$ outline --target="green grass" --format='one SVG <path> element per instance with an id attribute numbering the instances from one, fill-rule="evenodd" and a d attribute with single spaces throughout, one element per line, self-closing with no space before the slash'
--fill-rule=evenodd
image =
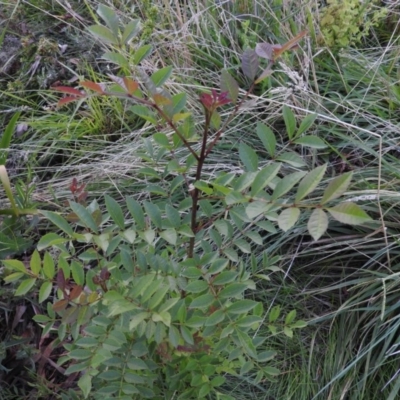
<path id="1" fill-rule="evenodd" d="M 316 44 L 317 4 L 312 1 L 299 8 L 298 2 L 240 1 L 219 6 L 207 1 L 189 1 L 187 5 L 157 0 L 154 4 L 159 10 L 154 30 L 142 41 L 152 43 L 156 50 L 144 66 L 150 71 L 165 65 L 174 66 L 173 78 L 166 84 L 172 93 L 186 92 L 197 125 L 201 126 L 203 119 L 198 97 L 202 90 L 219 86 L 219 70 L 226 67 L 244 88 L 247 83 L 240 70 L 240 55 L 244 48 L 262 41 L 283 43 L 304 28 L 310 29 L 310 37 L 301 43 L 301 50 L 285 56 L 277 66 L 278 71 L 257 89 L 247 106 L 239 112 L 205 166 L 205 175 L 214 176 L 220 171 L 241 170 L 237 149 L 240 142 L 248 143 L 267 162 L 267 157 L 255 132 L 257 122 L 267 123 L 278 136 L 278 151 L 294 149 L 285 132 L 282 115 L 282 105 L 289 105 L 300 119 L 309 113 L 319 113 L 314 133 L 329 143 L 329 148 L 320 150 L 299 149 L 309 168 L 328 162 L 329 170 L 324 185 L 337 174 L 350 170 L 354 172 L 353 184 L 345 196 L 361 205 L 377 222 L 371 226 L 351 227 L 331 222 L 328 232 L 319 242 L 313 243 L 307 233 L 305 216 L 290 232 L 262 233 L 265 245 L 259 251 L 282 257 L 279 266 L 283 272 L 274 272 L 270 282 L 259 282 L 256 296 L 264 301 L 266 311 L 277 304 L 289 312 L 294 307 L 301 318 L 310 322 L 309 327 L 296 332 L 293 339 L 273 338 L 266 325 L 260 329 L 269 347 L 278 351 L 276 365 L 283 372 L 276 381 L 253 385 L 248 377 L 231 377 L 223 390 L 238 399 L 329 399 L 372 400 L 377 398 L 396 399 L 400 386 L 396 341 L 400 330 L 397 307 L 399 270 L 400 163 L 399 126 L 400 87 L 396 62 L 398 58 L 398 36 L 390 36 L 383 26 L 375 27 L 372 34 L 356 47 L 344 49 L 338 56 Z M 99 58 L 103 51 L 85 31 L 85 26 L 92 24 L 98 2 L 89 0 L 75 4 L 73 9 L 82 20 L 60 18 L 68 12 L 61 1 L 39 1 L 33 2 L 22 1 L 6 8 L 9 19 L 2 27 L 19 38 L 43 36 L 69 46 L 65 55 L 55 52 L 41 59 L 40 67 L 32 74 L 26 72 L 38 55 L 38 48 L 22 49 L 19 55 L 27 64 L 8 76 L 0 76 L 0 132 L 15 111 L 22 110 L 21 121 L 27 124 L 27 130 L 13 139 L 12 150 L 17 154 L 10 177 L 14 186 L 17 179 L 27 183 L 34 181 L 32 199 L 46 209 L 61 210 L 71 195 L 68 188 L 73 177 L 88 184 L 89 199 L 101 201 L 105 192 L 121 200 L 126 194 L 141 200 L 154 196 L 145 189 L 151 183 L 162 185 L 166 160 L 147 160 L 141 155 L 154 131 L 129 112 L 125 104 L 112 98 L 93 98 L 85 105 L 72 105 L 58 109 L 54 107 L 59 96 L 50 87 L 53 82 L 46 77 L 55 70 L 64 69 L 63 75 L 55 77 L 66 85 L 74 85 L 76 77 L 101 81 L 107 80 L 108 66 Z M 124 0 L 114 3 L 126 20 L 150 13 L 144 1 L 133 13 Z M 20 233 L 25 240 L 36 240 L 50 228 L 37 220 L 34 229 L 27 229 L 32 221 L 27 221 Z M 18 31 L 16 23 L 28 20 L 28 34 Z M 151 167 L 161 175 L 158 179 L 143 172 L 144 167 Z M 399 2 L 392 2 L 391 17 L 399 14 Z M 174 157 L 183 160 L 188 154 L 182 149 Z M 0 204 L 7 204 L 6 194 L 0 194 Z M 387 229 L 379 232 L 382 218 Z M 298 169 L 293 167 L 284 172 L 291 173 Z M 44 19 L 46 28 L 38 23 Z M 57 29 L 65 29 L 62 35 Z"/>

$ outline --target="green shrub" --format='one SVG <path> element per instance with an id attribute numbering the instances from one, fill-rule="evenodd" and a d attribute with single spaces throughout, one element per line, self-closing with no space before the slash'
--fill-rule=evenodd
<path id="1" fill-rule="evenodd" d="M 371 28 L 379 24 L 387 16 L 387 8 L 379 6 L 380 1 L 372 0 L 361 1 L 357 0 L 327 0 L 327 5 L 320 10 L 320 42 L 335 50 L 346 47 L 350 45 L 359 43 L 365 37 L 369 34 Z"/>
<path id="2" fill-rule="evenodd" d="M 166 84 L 173 70 L 167 66 L 148 76 L 139 64 L 152 50 L 146 45 L 127 53 L 122 52 L 139 31 L 139 21 L 132 21 L 122 28 L 115 13 L 107 7 L 100 6 L 98 12 L 108 27 L 97 25 L 89 28 L 92 34 L 122 51 L 106 53 L 104 57 L 125 69 L 133 65 L 132 77 L 108 75 L 112 82 L 99 84 L 92 81 L 80 81 L 81 88 L 57 87 L 66 96 L 59 101 L 59 106 L 84 100 L 90 96 L 114 96 L 134 105 L 129 109 L 155 128 L 152 137 L 144 139 L 147 151 L 140 156 L 150 164 L 139 172 L 148 178 L 148 198 L 140 202 L 131 197 L 122 200 L 105 195 L 103 207 L 95 199 L 87 206 L 84 188 L 74 180 L 70 188 L 74 200 L 67 215 L 44 210 L 39 213 L 56 226 L 61 233 L 48 233 L 41 238 L 28 266 L 18 260 L 4 260 L 7 283 L 17 283 L 15 296 L 24 296 L 38 289 L 38 302 L 43 305 L 43 313 L 33 319 L 43 327 L 43 334 L 55 330 L 68 353 L 57 362 L 66 368 L 66 374 L 80 373 L 79 386 L 85 398 L 166 398 L 193 399 L 216 395 L 221 399 L 231 398 L 220 393 L 227 375 L 240 375 L 255 383 L 274 378 L 279 372 L 272 363 L 277 352 L 264 346 L 266 338 L 258 335 L 260 324 L 267 324 L 271 335 L 283 334 L 292 338 L 293 331 L 306 325 L 304 321 L 296 320 L 295 310 L 285 313 L 276 305 L 267 315 L 255 292 L 257 280 L 269 280 L 269 274 L 280 271 L 263 251 L 263 231 L 276 232 L 276 223 L 284 232 L 293 228 L 302 213 L 308 216 L 308 232 L 317 241 L 328 228 L 328 214 L 342 223 L 361 224 L 371 221 L 369 216 L 353 202 L 335 202 L 348 188 L 352 175 L 348 173 L 335 177 L 313 200 L 308 196 L 320 187 L 328 165 L 321 165 L 307 172 L 305 161 L 293 150 L 278 150 L 276 137 L 267 125 L 257 124 L 257 134 L 270 161 L 261 162 L 255 150 L 243 143 L 237 147 L 243 170 L 221 172 L 214 177 L 205 178 L 203 169 L 210 154 L 256 84 L 269 75 L 274 61 L 285 50 L 290 50 L 296 42 L 276 48 L 262 47 L 264 57 L 271 55 L 268 67 L 259 75 L 256 51 L 246 50 L 242 59 L 242 71 L 251 84 L 246 93 L 240 96 L 238 84 L 226 70 L 221 72 L 221 88 L 200 95 L 204 121 L 201 133 L 195 125 L 183 93 L 171 95 Z M 298 126 L 294 113 L 286 105 L 282 112 L 291 145 L 319 149 L 327 146 L 323 140 L 307 133 L 317 115 L 306 116 Z M 233 111 L 224 120 L 218 110 L 226 104 L 233 104 Z M 278 177 L 281 171 L 293 167 L 297 169 L 283 178 Z"/>

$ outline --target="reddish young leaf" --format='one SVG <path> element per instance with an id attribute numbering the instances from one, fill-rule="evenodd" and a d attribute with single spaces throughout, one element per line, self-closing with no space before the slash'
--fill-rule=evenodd
<path id="1" fill-rule="evenodd" d="M 84 87 L 86 88 L 94 91 L 98 93 L 103 94 L 104 92 L 103 88 L 98 84 L 94 82 L 90 81 L 83 81 L 79 83 Z"/>
<path id="2" fill-rule="evenodd" d="M 52 88 L 63 93 L 72 95 L 78 97 L 84 97 L 84 95 L 80 90 L 65 86 L 58 86 Z"/>
<path id="3" fill-rule="evenodd" d="M 309 32 L 306 30 L 304 30 L 297 35 L 293 38 L 283 45 L 274 45 L 273 48 L 274 57 L 274 61 L 279 57 L 286 51 L 291 50 L 298 47 L 298 42 Z"/>
<path id="4" fill-rule="evenodd" d="M 80 193 L 78 197 L 77 198 L 77 202 L 81 204 L 82 204 L 86 201 L 88 194 L 89 193 L 85 191 L 81 193 Z"/>
<path id="5" fill-rule="evenodd" d="M 242 70 L 245 76 L 251 80 L 254 80 L 255 77 L 259 67 L 259 63 L 257 55 L 255 51 L 251 49 L 246 49 L 242 56 L 241 64 Z"/>
<path id="6" fill-rule="evenodd" d="M 100 273 L 100 278 L 105 281 L 109 280 L 109 279 L 111 275 L 107 268 L 105 267 L 103 268 L 102 269 Z"/>
<path id="7" fill-rule="evenodd" d="M 152 95 L 153 99 L 158 106 L 162 106 L 171 104 L 172 102 L 171 100 L 165 97 L 158 93 L 155 93 L 153 96 Z"/>
<path id="8" fill-rule="evenodd" d="M 126 89 L 128 94 L 132 95 L 138 88 L 139 86 L 138 82 L 135 81 L 127 77 L 124 77 L 123 80 Z"/>
<path id="9" fill-rule="evenodd" d="M 63 270 L 61 269 L 59 269 L 57 273 L 57 276 L 56 281 L 59 288 L 61 290 L 65 293 L 66 283 L 66 282 Z"/>
<path id="10" fill-rule="evenodd" d="M 59 100 L 57 104 L 58 108 L 59 107 L 61 106 L 69 103 L 78 100 L 78 97 L 66 97 L 64 98 Z"/>
<path id="11" fill-rule="evenodd" d="M 71 291 L 69 296 L 70 300 L 73 300 L 79 297 L 83 290 L 83 287 L 79 285 L 74 285 Z"/>
<path id="12" fill-rule="evenodd" d="M 78 187 L 78 183 L 76 178 L 75 176 L 72 180 L 72 181 L 69 188 L 72 194 L 75 194 L 77 191 Z"/>
<path id="13" fill-rule="evenodd" d="M 62 299 L 64 300 L 60 300 L 55 303 L 54 303 L 52 307 L 54 311 L 59 312 L 65 310 L 67 306 L 69 301 L 66 299 Z"/>

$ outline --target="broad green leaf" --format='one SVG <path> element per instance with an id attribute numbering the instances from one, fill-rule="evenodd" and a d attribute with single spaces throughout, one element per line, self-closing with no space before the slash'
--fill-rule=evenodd
<path id="1" fill-rule="evenodd" d="M 158 87 L 159 87 L 165 83 L 171 75 L 172 73 L 172 66 L 169 66 L 162 68 L 154 73 L 151 77 L 151 79 L 157 88 Z"/>
<path id="2" fill-rule="evenodd" d="M 249 372 L 254 368 L 254 363 L 251 361 L 247 361 L 242 365 L 239 374 L 240 372 L 240 376 L 244 376 L 245 375 Z"/>
<path id="3" fill-rule="evenodd" d="M 286 326 L 283 328 L 283 332 L 287 337 L 292 338 L 293 338 L 293 330 L 290 328 Z"/>
<path id="4" fill-rule="evenodd" d="M 280 374 L 280 370 L 274 367 L 268 366 L 267 367 L 263 367 L 263 372 L 264 370 L 265 374 L 272 376 L 278 376 Z"/>
<path id="5" fill-rule="evenodd" d="M 161 146 L 168 149 L 171 148 L 171 144 L 166 134 L 162 133 L 155 133 L 153 136 L 154 141 Z"/>
<path id="6" fill-rule="evenodd" d="M 181 275 L 184 277 L 192 279 L 194 278 L 198 278 L 202 276 L 202 272 L 199 268 L 195 267 L 187 267 L 181 271 Z"/>
<path id="7" fill-rule="evenodd" d="M 48 281 L 45 281 L 41 286 L 39 292 L 39 303 L 41 303 L 46 300 L 49 296 L 51 292 L 53 287 L 52 282 Z"/>
<path id="8" fill-rule="evenodd" d="M 249 243 L 246 240 L 242 239 L 238 239 L 233 242 L 235 246 L 236 246 L 243 252 L 249 254 L 251 253 L 251 247 Z"/>
<path id="9" fill-rule="evenodd" d="M 242 192 L 252 184 L 254 180 L 257 175 L 257 172 L 245 172 L 238 178 L 234 182 L 233 189 L 238 192 Z"/>
<path id="10" fill-rule="evenodd" d="M 171 97 L 173 109 L 172 110 L 172 115 L 174 115 L 181 112 L 185 107 L 187 100 L 187 94 L 183 92 L 184 93 L 179 93 Z"/>
<path id="11" fill-rule="evenodd" d="M 181 224 L 181 221 L 180 214 L 175 208 L 168 204 L 166 204 L 165 209 L 166 215 L 168 219 L 168 220 L 174 228 L 178 228 Z"/>
<path id="12" fill-rule="evenodd" d="M 130 197 L 126 197 L 126 202 L 128 209 L 130 213 L 134 219 L 139 229 L 144 229 L 146 226 L 143 210 L 139 202 Z"/>
<path id="13" fill-rule="evenodd" d="M 48 233 L 41 237 L 37 246 L 37 249 L 40 251 L 45 249 L 51 246 L 55 246 L 66 242 L 70 239 L 64 238 L 54 233 Z"/>
<path id="14" fill-rule="evenodd" d="M 135 53 L 133 58 L 135 66 L 136 65 L 137 65 L 145 58 L 150 54 L 152 50 L 152 46 L 150 45 L 144 45 L 137 49 Z"/>
<path id="15" fill-rule="evenodd" d="M 244 283 L 232 283 L 228 285 L 219 293 L 218 297 L 221 299 L 225 299 L 233 297 L 234 298 L 242 294 L 248 287 L 248 285 Z"/>
<path id="16" fill-rule="evenodd" d="M 206 398 L 206 397 L 210 392 L 212 388 L 210 384 L 209 383 L 205 383 L 203 384 L 202 384 L 198 393 L 199 399 L 201 399 Z"/>
<path id="17" fill-rule="evenodd" d="M 17 260 L 2 260 L 2 264 L 3 264 L 7 267 L 13 270 L 27 274 L 26 273 L 28 272 L 25 266 L 21 261 Z"/>
<path id="18" fill-rule="evenodd" d="M 176 327 L 172 325 L 169 330 L 169 340 L 172 346 L 176 348 L 179 344 L 180 339 L 180 335 L 179 331 Z"/>
<path id="19" fill-rule="evenodd" d="M 216 130 L 218 130 L 220 128 L 221 124 L 221 115 L 215 110 L 214 110 L 211 117 L 211 126 Z"/>
<path id="20" fill-rule="evenodd" d="M 250 194 L 253 198 L 255 196 L 269 184 L 272 180 L 278 173 L 281 167 L 281 163 L 274 163 L 262 169 L 258 172 L 252 184 Z"/>
<path id="21" fill-rule="evenodd" d="M 157 119 L 153 113 L 147 108 L 145 106 L 139 105 L 135 105 L 129 108 L 129 110 L 133 112 L 135 114 L 146 120 L 154 125 L 157 125 Z"/>
<path id="22" fill-rule="evenodd" d="M 215 300 L 214 296 L 208 293 L 206 294 L 205 294 L 195 298 L 191 303 L 189 307 L 190 308 L 205 308 L 210 306 Z"/>
<path id="23" fill-rule="evenodd" d="M 281 312 L 281 307 L 278 305 L 273 307 L 272 308 L 269 313 L 269 322 L 272 323 L 276 321 L 279 317 Z"/>
<path id="24" fill-rule="evenodd" d="M 177 233 L 175 229 L 168 229 L 159 233 L 160 237 L 167 241 L 169 243 L 173 245 L 176 245 L 178 237 Z"/>
<path id="25" fill-rule="evenodd" d="M 40 274 L 41 268 L 41 259 L 39 254 L 37 250 L 36 250 L 32 253 L 30 263 L 30 268 L 33 274 L 37 276 Z"/>
<path id="26" fill-rule="evenodd" d="M 347 189 L 351 181 L 352 177 L 352 172 L 348 172 L 333 179 L 328 185 L 324 192 L 321 202 L 322 205 L 328 202 L 341 196 Z"/>
<path id="27" fill-rule="evenodd" d="M 225 198 L 225 201 L 228 206 L 235 204 L 246 203 L 248 202 L 248 199 L 243 195 L 239 192 L 235 191 L 231 191 Z"/>
<path id="28" fill-rule="evenodd" d="M 171 314 L 165 311 L 158 313 L 153 313 L 152 316 L 152 321 L 157 323 L 158 322 L 162 322 L 165 326 L 170 327 L 171 323 Z M 157 326 L 159 326 L 159 324 L 156 324 L 156 333 L 154 334 L 163 335 L 164 335 L 165 331 L 164 328 L 161 332 L 157 333 L 158 331 Z"/>
<path id="29" fill-rule="evenodd" d="M 276 146 L 276 140 L 275 136 L 270 128 L 264 124 L 258 122 L 256 132 L 258 136 L 262 142 L 270 157 L 274 157 L 275 156 Z"/>
<path id="30" fill-rule="evenodd" d="M 278 220 L 278 224 L 280 228 L 281 229 L 286 232 L 288 230 L 293 227 L 293 226 L 297 221 L 300 215 L 300 210 L 295 207 L 291 207 L 286 209 L 279 215 Z"/>
<path id="31" fill-rule="evenodd" d="M 202 280 L 196 280 L 198 281 L 193 281 L 188 284 L 185 288 L 185 291 L 189 293 L 199 293 L 203 292 L 209 288 L 209 287 L 206 281 Z"/>
<path id="32" fill-rule="evenodd" d="M 217 376 L 211 380 L 211 383 L 212 387 L 216 387 L 220 386 L 224 384 L 226 380 L 226 378 L 222 376 Z M 233 398 L 229 399 L 221 397 L 218 398 L 221 400 L 234 400 Z"/>
<path id="33" fill-rule="evenodd" d="M 251 49 L 246 49 L 243 54 L 242 56 L 241 65 L 244 75 L 252 81 L 254 80 L 258 71 L 259 66 L 259 62 L 258 57 L 255 51 Z"/>
<path id="34" fill-rule="evenodd" d="M 125 220 L 124 215 L 120 206 L 115 199 L 107 195 L 105 195 L 105 202 L 107 210 L 113 220 L 121 229 L 125 229 Z"/>
<path id="35" fill-rule="evenodd" d="M 194 185 L 195 187 L 208 195 L 211 195 L 213 192 L 213 188 L 206 182 L 199 180 L 194 183 Z"/>
<path id="36" fill-rule="evenodd" d="M 272 207 L 272 205 L 264 201 L 259 200 L 258 202 L 257 200 L 252 202 L 247 205 L 245 210 L 247 215 L 250 219 L 253 219 L 267 211 Z"/>
<path id="37" fill-rule="evenodd" d="M 187 113 L 180 113 L 174 114 L 174 116 L 172 118 L 172 122 L 177 122 L 185 120 L 187 118 L 189 118 L 192 114 L 189 112 L 185 112 Z"/>
<path id="38" fill-rule="evenodd" d="M 121 372 L 116 370 L 111 369 L 106 371 L 105 371 L 98 375 L 98 376 L 100 379 L 108 381 L 119 380 L 121 379 Z"/>
<path id="39" fill-rule="evenodd" d="M 285 325 L 289 325 L 290 324 L 295 320 L 297 313 L 297 311 L 295 310 L 291 310 L 293 311 L 290 311 L 287 315 L 285 319 Z"/>
<path id="40" fill-rule="evenodd" d="M 87 399 L 92 390 L 92 376 L 87 373 L 86 373 L 79 378 L 78 383 L 79 388 L 82 390 L 84 398 Z"/>
<path id="41" fill-rule="evenodd" d="M 129 326 L 129 330 L 134 330 L 141 322 L 150 317 L 151 314 L 148 312 L 140 312 L 140 313 L 135 315 L 130 319 Z"/>
<path id="42" fill-rule="evenodd" d="M 277 354 L 277 353 L 278 352 L 269 350 L 270 351 L 264 351 L 258 354 L 257 360 L 260 362 L 265 362 L 269 361 L 274 358 Z"/>
<path id="43" fill-rule="evenodd" d="M 292 152 L 285 152 L 277 157 L 276 160 L 284 162 L 294 167 L 298 168 L 306 165 L 306 164 L 302 158 L 296 153 Z"/>
<path id="44" fill-rule="evenodd" d="M 135 240 L 136 236 L 136 231 L 132 229 L 127 229 L 127 230 L 120 232 L 120 236 L 122 237 L 131 244 L 133 244 Z M 112 239 L 115 240 L 116 238 Z"/>
<path id="45" fill-rule="evenodd" d="M 272 196 L 272 200 L 275 200 L 279 198 L 291 190 L 299 181 L 301 179 L 305 176 L 306 172 L 302 171 L 298 172 L 296 172 L 288 175 L 279 181 L 275 188 Z"/>
<path id="46" fill-rule="evenodd" d="M 305 327 L 307 326 L 307 322 L 302 320 L 297 320 L 297 321 L 293 323 L 290 327 L 291 329 L 300 328 L 300 329 Z"/>
<path id="47" fill-rule="evenodd" d="M 72 277 L 77 285 L 84 286 L 85 279 L 85 275 L 84 266 L 80 263 L 78 261 L 72 260 L 71 263 L 71 271 Z"/>
<path id="48" fill-rule="evenodd" d="M 256 153 L 251 147 L 244 143 L 240 143 L 239 148 L 239 154 L 240 158 L 244 165 L 247 171 L 253 172 L 258 170 L 258 157 Z"/>
<path id="49" fill-rule="evenodd" d="M 178 230 L 178 232 L 184 236 L 189 237 L 193 237 L 195 236 L 193 232 L 189 226 L 187 225 L 182 225 Z"/>
<path id="50" fill-rule="evenodd" d="M 372 220 L 357 204 L 350 202 L 345 202 L 331 208 L 327 208 L 327 211 L 338 221 L 345 224 L 356 225 L 363 224 Z"/>
<path id="51" fill-rule="evenodd" d="M 222 92 L 228 92 L 229 94 L 229 99 L 235 104 L 237 101 L 238 96 L 239 92 L 239 88 L 238 84 L 234 78 L 229 74 L 229 72 L 224 69 L 221 73 L 221 83 L 220 87 Z"/>
<path id="52" fill-rule="evenodd" d="M 216 274 L 221 272 L 226 268 L 229 266 L 229 260 L 223 258 L 219 258 L 215 260 L 214 260 L 211 265 L 207 272 L 210 274 Z"/>
<path id="53" fill-rule="evenodd" d="M 93 240 L 96 245 L 104 252 L 107 252 L 110 242 L 110 233 L 108 232 L 102 234 L 93 236 Z"/>
<path id="54" fill-rule="evenodd" d="M 327 147 L 327 145 L 323 140 L 316 136 L 303 136 L 303 137 L 296 139 L 293 143 L 304 146 L 317 149 L 322 149 Z"/>
<path id="55" fill-rule="evenodd" d="M 169 290 L 169 286 L 167 285 L 161 285 L 149 300 L 148 303 L 148 307 L 150 310 L 154 310 L 164 299 L 166 295 Z"/>
<path id="56" fill-rule="evenodd" d="M 89 211 L 83 206 L 80 204 L 70 201 L 70 206 L 72 210 L 77 216 L 82 223 L 88 228 L 92 230 L 93 232 L 98 233 L 98 227 L 93 217 Z"/>
<path id="57" fill-rule="evenodd" d="M 24 273 L 20 272 L 16 272 L 6 276 L 3 278 L 5 283 L 9 283 L 20 280 L 24 275 Z"/>
<path id="58" fill-rule="evenodd" d="M 29 292 L 31 288 L 35 285 L 36 281 L 36 278 L 30 278 L 22 281 L 18 287 L 15 292 L 15 296 L 20 296 L 24 295 Z"/>
<path id="59" fill-rule="evenodd" d="M 234 249 L 230 248 L 226 248 L 225 250 L 224 248 L 223 254 L 228 257 L 231 261 L 236 262 L 238 262 L 239 259 L 238 254 Z"/>
<path id="60" fill-rule="evenodd" d="M 115 64 L 122 68 L 129 68 L 129 62 L 126 57 L 119 53 L 113 52 L 107 52 L 102 55 L 102 58 Z M 125 90 L 123 86 L 119 85 L 124 89 Z"/>
<path id="61" fill-rule="evenodd" d="M 54 261 L 51 255 L 47 252 L 44 254 L 43 261 L 43 271 L 45 276 L 50 279 L 54 279 L 55 273 L 55 268 Z"/>
<path id="62" fill-rule="evenodd" d="M 141 303 L 144 303 L 152 297 L 154 293 L 158 291 L 159 289 L 161 290 L 164 288 L 163 283 L 164 282 L 160 279 L 156 279 L 145 289 L 147 290 L 143 290 L 140 287 L 142 295 Z"/>
<path id="63" fill-rule="evenodd" d="M 118 45 L 118 40 L 117 36 L 115 36 L 111 30 L 104 26 L 98 25 L 93 25 L 87 28 L 92 34 L 92 35 L 105 42 L 111 44 Z"/>
<path id="64" fill-rule="evenodd" d="M 325 164 L 316 168 L 311 171 L 303 178 L 298 187 L 297 193 L 295 199 L 296 204 L 304 198 L 316 188 L 321 181 L 325 173 L 328 164 Z"/>
<path id="65" fill-rule="evenodd" d="M 136 19 L 137 20 L 131 20 L 125 27 L 122 34 L 122 43 L 126 44 L 135 37 L 137 36 L 137 35 L 140 31 L 140 20 Z M 138 53 L 135 53 L 135 57 L 136 55 Z"/>
<path id="66" fill-rule="evenodd" d="M 326 214 L 322 209 L 318 208 L 312 212 L 312 213 L 309 219 L 307 226 L 309 232 L 315 241 L 319 240 L 319 239 L 326 231 L 328 227 L 328 218 Z"/>
<path id="67" fill-rule="evenodd" d="M 67 221 L 61 215 L 54 212 L 41 210 L 40 213 L 49 220 L 60 229 L 67 234 L 67 235 L 72 236 L 74 232 L 72 228 Z"/>
<path id="68" fill-rule="evenodd" d="M 240 300 L 234 303 L 228 307 L 228 312 L 236 314 L 244 314 L 253 309 L 257 304 L 257 302 L 252 300 L 246 299 L 242 300 Z"/>
<path id="69" fill-rule="evenodd" d="M 274 225 L 269 221 L 258 221 L 256 225 L 262 229 L 268 232 L 273 234 L 277 233 L 277 231 Z"/>
<path id="70" fill-rule="evenodd" d="M 254 231 L 249 231 L 245 233 L 245 236 L 252 240 L 252 241 L 258 245 L 262 245 L 263 244 L 263 240 L 261 236 L 258 232 Z"/>
<path id="71" fill-rule="evenodd" d="M 100 4 L 99 5 L 97 9 L 97 14 L 101 17 L 108 27 L 116 37 L 118 36 L 119 32 L 119 20 L 114 10 L 107 6 Z"/>
<path id="72" fill-rule="evenodd" d="M 225 318 L 225 316 L 226 316 L 224 311 L 220 309 L 216 311 L 208 317 L 205 323 L 205 326 L 214 326 L 222 322 Z"/>
<path id="73" fill-rule="evenodd" d="M 225 284 L 233 282 L 236 278 L 238 274 L 238 272 L 234 271 L 224 271 L 220 273 L 212 280 L 212 284 L 215 285 L 225 285 Z"/>
<path id="74" fill-rule="evenodd" d="M 162 219 L 160 210 L 157 205 L 154 204 L 146 201 L 143 204 L 147 214 L 150 219 L 157 228 L 161 228 L 162 226 Z"/>
<path id="75" fill-rule="evenodd" d="M 236 324 L 240 327 L 247 327 L 258 326 L 262 321 L 263 323 L 263 318 L 254 315 L 250 315 L 239 319 Z"/>
<path id="76" fill-rule="evenodd" d="M 297 132 L 296 133 L 296 137 L 298 137 L 309 129 L 317 118 L 317 114 L 309 114 L 303 119 Z"/>
<path id="77" fill-rule="evenodd" d="M 248 355 L 255 359 L 257 358 L 257 352 L 255 347 L 252 341 L 249 336 L 245 333 L 238 329 L 235 330 L 235 331 L 240 341 L 241 345 L 244 349 Z"/>
<path id="78" fill-rule="evenodd" d="M 282 111 L 287 133 L 290 140 L 294 139 L 294 135 L 296 128 L 296 119 L 294 114 L 290 108 L 286 105 L 284 105 Z"/>
<path id="79" fill-rule="evenodd" d="M 180 299 L 179 297 L 174 297 L 176 298 L 171 298 L 165 301 L 160 307 L 158 311 L 160 312 L 167 311 L 175 305 Z"/>

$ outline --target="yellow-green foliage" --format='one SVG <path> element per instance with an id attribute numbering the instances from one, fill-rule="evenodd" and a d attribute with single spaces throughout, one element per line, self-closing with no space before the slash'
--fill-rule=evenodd
<path id="1" fill-rule="evenodd" d="M 376 0 L 327 0 L 327 5 L 321 9 L 319 22 L 321 35 L 320 42 L 333 49 L 339 49 L 360 42 L 361 39 L 367 35 L 372 27 L 378 25 L 387 14 L 387 8 L 378 6 L 380 2 Z"/>

